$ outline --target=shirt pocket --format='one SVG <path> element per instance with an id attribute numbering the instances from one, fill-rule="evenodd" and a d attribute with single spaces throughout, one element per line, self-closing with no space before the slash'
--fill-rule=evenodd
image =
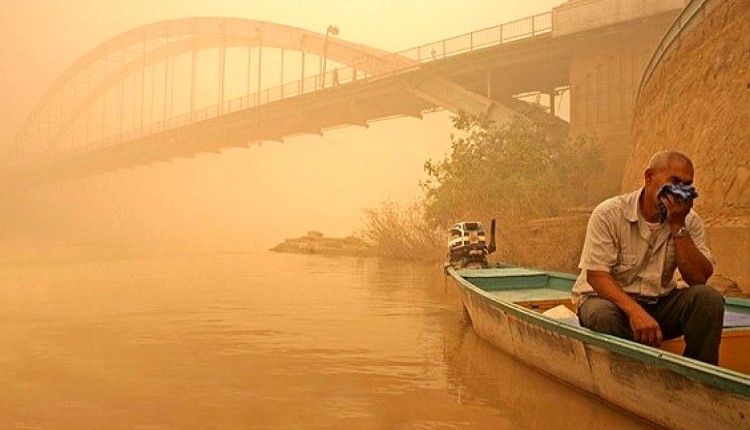
<path id="1" fill-rule="evenodd" d="M 624 253 L 619 255 L 617 263 L 615 265 L 612 269 L 612 274 L 617 275 L 626 276 L 631 275 L 635 268 L 637 261 L 637 255 L 628 253 Z"/>

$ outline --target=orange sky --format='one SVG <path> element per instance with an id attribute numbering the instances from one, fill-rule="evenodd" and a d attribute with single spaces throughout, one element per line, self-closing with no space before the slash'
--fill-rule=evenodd
<path id="1" fill-rule="evenodd" d="M 188 235 L 193 243 L 232 242 L 264 247 L 286 237 L 302 234 L 309 229 L 319 229 L 330 235 L 344 235 L 358 228 L 362 206 L 373 206 L 386 199 L 405 201 L 419 196 L 418 181 L 423 178 L 422 164 L 429 158 L 441 157 L 448 148 L 450 128 L 447 113 L 427 114 L 423 120 L 408 118 L 376 122 L 369 128 L 343 128 L 324 132 L 322 136 L 304 136 L 214 155 L 111 174 L 89 180 L 86 202 L 67 198 L 60 204 L 68 219 L 90 226 L 114 217 L 122 218 L 116 229 L 139 218 L 146 235 L 166 241 Z M 63 0 L 52 2 L 22 0 L 0 1 L 0 37 L 1 116 L 0 148 L 6 147 L 37 100 L 62 72 L 78 58 L 107 39 L 138 26 L 169 19 L 196 16 L 230 16 L 275 22 L 321 32 L 331 23 L 340 27 L 340 38 L 386 50 L 397 51 L 547 11 L 562 0 L 463 1 L 393 0 L 369 1 L 335 0 L 311 2 L 284 0 L 234 1 Z M 134 193 L 137 184 L 147 190 Z M 72 193 L 80 184 L 67 186 Z"/>

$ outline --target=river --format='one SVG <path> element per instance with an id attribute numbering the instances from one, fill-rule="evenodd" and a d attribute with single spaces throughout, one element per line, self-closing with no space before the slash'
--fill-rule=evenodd
<path id="1" fill-rule="evenodd" d="M 278 254 L 267 252 L 115 252 L 88 247 L 43 249 L 29 247 L 0 253 L 0 429 L 110 430 L 233 429 L 520 429 L 651 428 L 646 423 L 522 365 L 477 338 L 463 314 L 457 294 L 443 276 L 440 266 L 348 257 Z"/>

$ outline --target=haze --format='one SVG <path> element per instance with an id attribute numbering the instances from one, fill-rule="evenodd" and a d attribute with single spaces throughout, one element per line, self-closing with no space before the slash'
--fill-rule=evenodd
<path id="1" fill-rule="evenodd" d="M 286 237 L 298 236 L 313 228 L 333 236 L 349 235 L 360 227 L 361 207 L 374 206 L 385 200 L 408 202 L 418 196 L 423 163 L 430 158 L 441 157 L 449 147 L 450 125 L 446 111 L 424 115 L 424 119 L 408 118 L 375 122 L 369 128 L 349 127 L 324 131 L 322 136 L 306 135 L 252 146 L 248 149 L 223 150 L 221 154 L 200 154 L 193 158 L 110 173 L 65 183 L 57 183 L 26 196 L 39 238 L 102 242 L 137 242 L 218 247 L 268 247 Z M 249 18 L 324 32 L 328 24 L 338 25 L 341 39 L 395 52 L 549 10 L 561 1 L 475 1 L 469 2 L 412 0 L 299 2 L 295 1 L 131 1 L 102 2 L 71 0 L 47 3 L 7 0 L 0 4 L 0 22 L 4 32 L 0 47 L 3 58 L 0 144 L 6 149 L 25 118 L 42 95 L 66 69 L 81 56 L 108 39 L 139 26 L 175 18 L 209 16 Z"/>

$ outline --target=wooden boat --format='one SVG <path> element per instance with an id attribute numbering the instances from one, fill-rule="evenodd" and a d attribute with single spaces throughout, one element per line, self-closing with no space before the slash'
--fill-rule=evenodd
<path id="1" fill-rule="evenodd" d="M 750 429 L 750 300 L 726 298 L 725 323 L 718 367 L 677 355 L 685 344 L 680 340 L 665 341 L 660 349 L 581 328 L 575 318 L 555 319 L 542 313 L 562 305 L 571 310 L 570 291 L 575 280 L 573 275 L 515 267 L 460 269 L 449 267 L 445 269 L 458 286 L 473 327 L 479 336 L 527 364 L 666 428 L 679 429 Z"/>

